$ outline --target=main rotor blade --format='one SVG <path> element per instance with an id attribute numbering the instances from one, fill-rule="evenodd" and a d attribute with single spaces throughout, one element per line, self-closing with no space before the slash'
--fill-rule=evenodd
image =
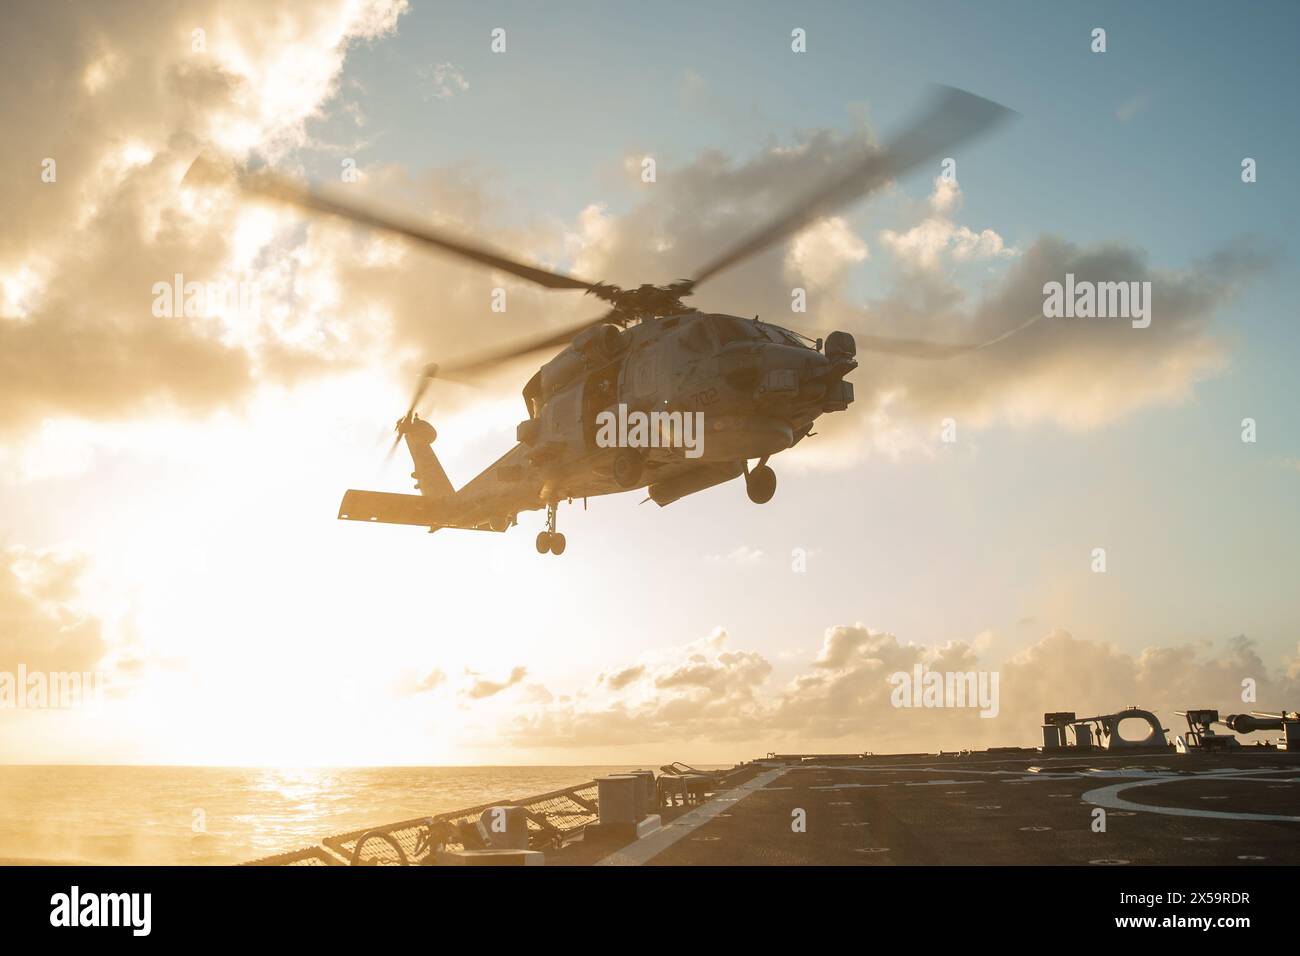
<path id="1" fill-rule="evenodd" d="M 926 111 L 887 147 L 874 153 L 842 175 L 805 195 L 776 219 L 709 263 L 694 276 L 693 283 L 698 284 L 796 232 L 813 221 L 873 192 L 887 182 L 928 161 L 946 156 L 959 144 L 990 130 L 1000 122 L 1014 115 L 1014 111 L 976 95 L 950 87 L 939 87 Z"/>
<path id="2" fill-rule="evenodd" d="M 549 333 L 450 363 L 437 365 L 436 375 L 442 376 L 446 373 L 454 376 L 471 377 L 486 371 L 493 366 L 545 349 L 568 345 L 575 335 L 591 326 L 599 323 L 602 319 L 587 319 L 580 322 Z"/>
<path id="3" fill-rule="evenodd" d="M 326 196 L 298 183 L 265 170 L 250 173 L 233 166 L 228 167 L 200 155 L 185 176 L 186 182 L 234 181 L 248 193 L 311 211 L 336 216 L 373 229 L 402 236 L 469 261 L 508 273 L 549 289 L 575 289 L 591 291 L 600 285 L 519 262 L 487 247 L 433 229 L 395 214 L 382 213 L 357 204 Z"/>
<path id="4" fill-rule="evenodd" d="M 865 335 L 854 335 L 858 351 L 866 351 L 918 359 L 938 360 L 988 348 L 1020 332 L 1037 322 L 1040 316 L 1035 316 L 1024 323 L 982 343 L 976 344 L 960 344 L 938 343 L 921 340 Z"/>

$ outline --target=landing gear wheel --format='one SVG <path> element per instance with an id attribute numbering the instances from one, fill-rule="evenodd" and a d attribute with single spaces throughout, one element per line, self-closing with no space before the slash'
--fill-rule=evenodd
<path id="1" fill-rule="evenodd" d="M 747 494 L 751 501 L 757 504 L 762 504 L 770 501 L 776 490 L 776 475 L 772 468 L 766 465 L 761 465 L 747 472 L 746 479 Z"/>
<path id="2" fill-rule="evenodd" d="M 644 466 L 644 461 L 640 454 L 631 449 L 622 449 L 616 454 L 612 468 L 612 475 L 619 486 L 626 489 L 630 489 L 639 486 Z"/>
<path id="3" fill-rule="evenodd" d="M 556 531 L 556 523 L 558 507 L 558 501 L 552 501 L 547 503 L 547 522 L 546 529 L 538 534 L 536 540 L 537 553 L 544 554 L 548 552 L 558 556 L 564 553 L 566 542 L 564 535 Z"/>

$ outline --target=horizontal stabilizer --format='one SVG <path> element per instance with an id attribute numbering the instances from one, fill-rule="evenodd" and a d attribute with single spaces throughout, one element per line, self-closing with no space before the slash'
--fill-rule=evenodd
<path id="1" fill-rule="evenodd" d="M 421 496 L 349 489 L 345 494 L 340 505 L 338 517 L 345 520 L 369 521 L 383 523 L 428 526 L 440 523 L 433 517 L 430 499 Z"/>
<path id="2" fill-rule="evenodd" d="M 487 524 L 477 525 L 462 524 L 448 518 L 446 504 L 424 496 L 349 489 L 343 496 L 338 515 L 338 519 L 379 523 L 421 526 L 432 529 L 443 528 L 454 528 L 468 530 L 492 530 Z"/>

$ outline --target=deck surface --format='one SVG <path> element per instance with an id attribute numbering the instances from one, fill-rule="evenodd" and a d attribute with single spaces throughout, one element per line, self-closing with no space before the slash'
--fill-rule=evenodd
<path id="1" fill-rule="evenodd" d="M 1300 862 L 1300 754 L 1244 747 L 1240 752 L 1221 755 L 1097 753 L 1050 757 L 1038 752 L 890 756 L 781 765 L 757 762 L 736 788 L 718 793 L 701 807 L 669 809 L 661 833 L 621 848 L 574 845 L 548 857 L 548 864 L 707 865 L 966 865 L 970 864 L 1161 865 L 1274 865 Z M 1105 810 L 1104 831 L 1099 830 L 1097 808 Z M 803 833 L 796 825 L 802 810 Z"/>

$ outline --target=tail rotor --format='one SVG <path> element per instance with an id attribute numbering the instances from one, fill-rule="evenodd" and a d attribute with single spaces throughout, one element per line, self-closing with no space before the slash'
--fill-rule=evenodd
<path id="1" fill-rule="evenodd" d="M 420 419 L 417 411 L 437 373 L 438 367 L 436 363 L 431 363 L 422 369 L 406 413 L 395 424 L 395 435 L 384 458 L 385 464 L 390 461 L 402 439 L 417 423 L 432 431 L 432 426 Z M 436 438 L 436 430 L 432 435 Z"/>

